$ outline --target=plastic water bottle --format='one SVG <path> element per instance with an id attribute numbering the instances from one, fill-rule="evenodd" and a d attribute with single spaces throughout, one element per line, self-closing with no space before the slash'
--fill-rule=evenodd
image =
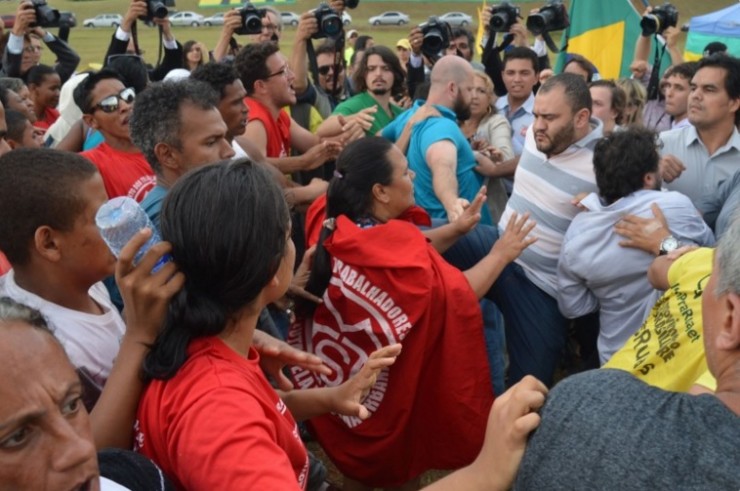
<path id="1" fill-rule="evenodd" d="M 96 215 L 96 224 L 104 240 L 114 255 L 118 258 L 122 249 L 136 233 L 145 228 L 149 228 L 153 231 L 149 239 L 138 251 L 134 258 L 134 265 L 138 264 L 146 253 L 152 246 L 161 241 L 161 237 L 146 213 L 134 199 L 127 197 L 115 197 L 100 207 Z M 167 254 L 161 258 L 153 268 L 152 272 L 156 272 L 167 262 L 171 260 L 171 256 Z"/>

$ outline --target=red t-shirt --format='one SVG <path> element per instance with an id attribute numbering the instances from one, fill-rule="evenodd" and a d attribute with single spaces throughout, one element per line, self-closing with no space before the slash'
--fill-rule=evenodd
<path id="1" fill-rule="evenodd" d="M 6 256 L 0 251 L 0 276 L 4 275 L 6 273 L 10 270 L 12 266 L 11 265 L 7 260 Z"/>
<path id="2" fill-rule="evenodd" d="M 104 142 L 95 148 L 81 153 L 85 157 L 95 164 L 101 175 L 109 198 L 121 196 L 128 196 L 141 203 L 148 192 L 156 186 L 156 178 L 150 166 L 141 152 L 132 153 L 119 151 Z"/>
<path id="3" fill-rule="evenodd" d="M 271 158 L 280 158 L 289 156 L 290 146 L 290 129 L 291 121 L 290 117 L 285 110 L 281 109 L 276 121 L 271 115 L 268 108 L 254 98 L 246 97 L 245 102 L 249 108 L 248 122 L 256 120 L 262 122 L 266 131 L 267 137 L 267 145 L 265 156 Z"/>
<path id="4" fill-rule="evenodd" d="M 251 348 L 247 358 L 238 354 L 216 336 L 193 340 L 188 347 L 188 359 L 173 378 L 166 381 L 154 380 L 145 389 L 137 413 L 135 449 L 157 463 L 178 489 L 197 490 L 294 490 L 305 489 L 308 473 L 308 458 L 295 422 L 287 408 L 266 379 L 259 365 L 259 354 Z"/>
<path id="5" fill-rule="evenodd" d="M 33 125 L 34 127 L 46 130 L 60 117 L 60 113 L 55 108 L 47 107 L 44 110 L 44 115 L 42 119 L 38 119 Z"/>
<path id="6" fill-rule="evenodd" d="M 358 371 L 372 351 L 399 341 L 404 350 L 393 366 L 383 370 L 363 403 L 372 414 L 367 420 L 331 414 L 311 419 L 308 423 L 326 452 L 342 473 L 363 483 L 377 487 L 398 486 L 430 469 L 455 469 L 471 463 L 481 448 L 490 408 L 493 401 L 480 307 L 473 291 L 463 274 L 444 260 L 415 225 L 396 219 L 368 228 L 360 228 L 345 217 L 339 216 L 335 230 L 323 243 L 331 257 L 332 274 L 329 285 L 311 319 L 294 323 L 289 334 L 289 344 L 320 356 L 335 371 L 331 376 L 320 375 L 298 367 L 291 367 L 294 381 L 300 389 L 338 385 Z"/>

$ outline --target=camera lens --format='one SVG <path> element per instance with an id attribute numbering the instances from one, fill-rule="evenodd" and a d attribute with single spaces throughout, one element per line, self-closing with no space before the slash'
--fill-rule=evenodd
<path id="1" fill-rule="evenodd" d="M 440 52 L 443 48 L 444 43 L 444 39 L 440 31 L 436 29 L 432 29 L 424 35 L 423 44 L 423 49 L 425 52 L 436 53 Z"/>
<path id="2" fill-rule="evenodd" d="M 322 20 L 322 31 L 328 36 L 326 37 L 334 38 L 338 37 L 341 33 L 342 29 L 342 21 L 337 15 L 332 14 L 325 16 Z"/>
<path id="3" fill-rule="evenodd" d="M 509 23 L 508 16 L 506 13 L 497 13 L 492 16 L 490 22 L 491 27 L 496 31 L 500 31 L 506 27 Z"/>
<path id="4" fill-rule="evenodd" d="M 252 32 L 261 32 L 262 28 L 262 22 L 260 18 L 256 16 L 248 16 L 245 20 L 244 24 L 247 31 Z"/>
<path id="5" fill-rule="evenodd" d="M 641 26 L 644 35 L 651 35 L 656 33 L 660 31 L 660 19 L 654 15 L 649 14 L 642 17 L 640 24 L 640 28 Z"/>
<path id="6" fill-rule="evenodd" d="M 151 11 L 153 16 L 159 18 L 165 18 L 168 14 L 168 10 L 164 3 L 160 2 L 151 2 Z"/>

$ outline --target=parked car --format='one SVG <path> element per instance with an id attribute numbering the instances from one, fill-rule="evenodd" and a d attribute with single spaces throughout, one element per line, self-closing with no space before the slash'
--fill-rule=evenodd
<path id="1" fill-rule="evenodd" d="M 369 23 L 374 26 L 383 25 L 398 25 L 400 26 L 409 23 L 409 16 L 401 12 L 395 11 L 388 11 L 380 14 L 369 19 Z"/>
<path id="2" fill-rule="evenodd" d="M 350 15 L 345 11 L 343 12 L 342 19 L 343 24 L 345 27 L 350 25 L 352 21 L 352 19 Z"/>
<path id="3" fill-rule="evenodd" d="M 182 11 L 184 12 L 179 12 L 173 15 L 169 16 L 170 23 L 174 26 L 191 26 L 196 27 L 204 24 L 205 20 L 204 16 L 191 11 Z"/>
<path id="4" fill-rule="evenodd" d="M 282 22 L 284 26 L 290 26 L 294 27 L 298 25 L 300 19 L 299 15 L 293 12 L 281 12 L 281 16 Z"/>
<path id="5" fill-rule="evenodd" d="M 4 28 L 11 29 L 14 25 L 16 16 L 14 15 L 16 14 L 11 14 L 7 15 L 2 15 L 1 17 L 3 24 Z"/>
<path id="6" fill-rule="evenodd" d="M 93 18 L 85 19 L 83 22 L 83 26 L 88 28 L 101 27 L 116 27 L 120 26 L 123 20 L 122 15 L 118 14 L 99 14 Z"/>
<path id="7" fill-rule="evenodd" d="M 203 23 L 205 26 L 222 25 L 224 24 L 224 13 L 217 13 L 217 14 L 204 18 Z"/>
<path id="8" fill-rule="evenodd" d="M 443 21 L 447 23 L 452 27 L 466 27 L 472 24 L 472 18 L 471 16 L 461 12 L 448 12 L 439 17 L 439 20 Z"/>

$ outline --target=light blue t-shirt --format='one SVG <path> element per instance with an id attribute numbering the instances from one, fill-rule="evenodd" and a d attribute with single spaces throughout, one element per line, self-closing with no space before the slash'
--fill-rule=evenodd
<path id="1" fill-rule="evenodd" d="M 476 162 L 470 145 L 457 125 L 455 112 L 445 107 L 434 105 L 443 117 L 432 117 L 418 123 L 414 126 L 406 155 L 411 169 L 415 172 L 414 189 L 416 204 L 426 210 L 432 218 L 447 219 L 446 211 L 434 192 L 432 181 L 432 173 L 426 162 L 426 152 L 432 144 L 442 140 L 449 140 L 457 147 L 457 164 L 458 196 L 472 202 L 485 179 L 475 171 Z M 394 142 L 398 139 L 407 121 L 426 102 L 417 100 L 412 108 L 397 117 L 382 130 L 382 136 Z M 492 219 L 486 206 L 481 210 L 482 216 L 481 223 L 492 225 Z"/>

